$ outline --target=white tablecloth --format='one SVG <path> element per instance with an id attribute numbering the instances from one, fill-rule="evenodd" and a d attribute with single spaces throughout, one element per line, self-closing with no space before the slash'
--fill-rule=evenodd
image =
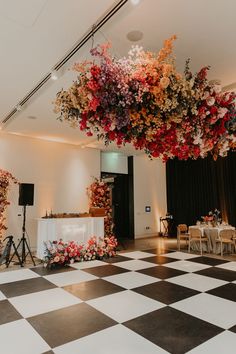
<path id="1" fill-rule="evenodd" d="M 37 247 L 37 256 L 39 259 L 43 259 L 45 255 L 44 253 L 45 249 L 44 242 L 58 240 L 62 239 L 64 241 L 76 241 L 82 244 L 87 242 L 89 238 L 93 236 L 100 237 L 104 237 L 104 217 L 82 217 L 78 218 L 58 218 L 38 219 Z"/>
<path id="2" fill-rule="evenodd" d="M 217 237 L 218 239 L 219 233 L 220 231 L 224 229 L 229 230 L 235 230 L 235 228 L 229 225 L 221 226 L 222 225 L 215 227 L 204 225 L 192 225 L 194 226 L 189 226 L 189 229 L 194 228 L 200 229 L 202 233 L 203 236 L 207 236 L 209 241 L 208 244 L 208 246 L 209 250 L 204 242 L 203 245 L 203 251 L 212 252 L 216 254 L 220 253 L 220 244 L 216 242 Z M 193 249 L 199 249 L 199 245 L 196 243 L 197 244 L 193 244 Z M 226 243 L 225 245 L 224 243 L 224 247 L 227 247 Z M 227 251 L 229 251 L 228 248 Z"/>

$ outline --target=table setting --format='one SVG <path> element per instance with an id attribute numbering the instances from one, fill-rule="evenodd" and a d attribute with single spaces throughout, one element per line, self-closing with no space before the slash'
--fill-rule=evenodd
<path id="1" fill-rule="evenodd" d="M 196 225 L 189 226 L 189 231 L 194 228 L 200 229 L 201 231 L 202 237 L 208 237 L 208 244 L 203 244 L 203 251 L 208 253 L 221 254 L 221 248 L 219 235 L 222 230 L 235 230 L 235 227 L 230 225 L 224 221 L 220 217 L 220 212 L 217 208 L 213 211 L 211 211 L 205 216 L 201 217 L 202 221 L 197 221 Z M 230 253 L 232 252 L 231 247 L 229 250 L 229 245 L 224 244 L 224 252 Z M 198 250 L 199 246 L 197 242 L 191 245 L 192 250 Z M 235 252 L 235 248 L 234 246 L 233 252 Z"/>

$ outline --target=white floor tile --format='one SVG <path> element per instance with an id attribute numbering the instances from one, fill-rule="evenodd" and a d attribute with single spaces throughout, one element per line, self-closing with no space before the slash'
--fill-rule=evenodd
<path id="1" fill-rule="evenodd" d="M 110 295 L 87 301 L 87 303 L 105 314 L 118 322 L 123 322 L 147 313 L 161 308 L 165 306 L 163 303 L 150 299 L 142 295 L 133 292 L 128 290 L 114 294 Z"/>
<path id="2" fill-rule="evenodd" d="M 22 319 L 17 321 L 11 322 L 0 326 L 0 352 L 3 354 L 40 354 L 49 350 L 50 348 L 48 345 L 26 320 Z"/>
<path id="3" fill-rule="evenodd" d="M 106 277 L 102 279 L 110 282 L 125 288 L 127 289 L 131 289 L 137 287 L 145 285 L 159 281 L 160 279 L 143 274 L 135 272 L 126 272 L 128 273 L 124 273 Z"/>
<path id="4" fill-rule="evenodd" d="M 191 254 L 192 253 L 187 253 L 179 251 L 175 251 L 177 252 L 165 253 L 167 254 L 162 254 L 160 255 L 172 258 L 179 259 L 183 260 L 188 259 L 199 257 L 199 255 Z"/>
<path id="5" fill-rule="evenodd" d="M 19 270 L 12 270 L 0 273 L 0 284 L 8 283 L 33 278 L 39 277 L 39 275 L 29 269 L 21 269 Z"/>
<path id="6" fill-rule="evenodd" d="M 231 301 L 208 294 L 203 293 L 175 303 L 169 306 L 174 308 L 206 321 L 225 329 L 228 329 L 236 324 L 236 303 Z"/>
<path id="7" fill-rule="evenodd" d="M 236 352 L 236 334 L 229 331 L 225 331 L 223 332 L 204 343 L 200 345 L 192 350 L 187 353 L 189 354 L 224 354 L 222 353 L 229 354 L 235 354 Z"/>
<path id="8" fill-rule="evenodd" d="M 204 292 L 223 285 L 227 284 L 227 282 L 222 280 L 220 280 L 197 274 L 192 273 L 188 273 L 188 274 L 181 275 L 173 278 L 166 279 L 166 281 L 196 290 Z"/>
<path id="9" fill-rule="evenodd" d="M 3 300 L 7 299 L 6 298 L 4 294 L 0 291 L 0 301 Z"/>
<path id="10" fill-rule="evenodd" d="M 123 256 L 135 259 L 139 259 L 153 256 L 153 254 L 151 253 L 140 251 L 131 251 L 133 252 L 128 252 L 120 253 L 121 256 Z"/>
<path id="11" fill-rule="evenodd" d="M 23 317 L 29 317 L 43 313 L 70 306 L 82 302 L 80 299 L 60 288 L 52 289 L 34 293 L 15 297 L 8 299 Z"/>
<path id="12" fill-rule="evenodd" d="M 126 269 L 135 271 L 138 270 L 154 267 L 157 264 L 155 264 L 141 260 L 137 259 L 133 259 L 135 260 L 131 260 L 120 262 L 116 265 L 118 266 Z"/>
<path id="13" fill-rule="evenodd" d="M 171 268 L 188 272 L 194 272 L 199 271 L 203 269 L 209 268 L 209 266 L 207 265 L 202 264 L 188 261 L 184 260 L 179 260 L 179 261 L 163 264 L 163 266 L 165 266 L 169 268 Z"/>
<path id="14" fill-rule="evenodd" d="M 76 262 L 70 265 L 73 268 L 80 269 L 84 269 L 100 266 L 105 265 L 109 264 L 108 263 L 98 260 L 94 260 L 92 261 L 88 261 Z"/>
<path id="15" fill-rule="evenodd" d="M 234 261 L 226 263 L 216 266 L 219 268 L 222 268 L 228 270 L 236 271 L 236 262 Z"/>
<path id="16" fill-rule="evenodd" d="M 62 346 L 53 349 L 55 354 L 76 354 L 80 353 L 85 354 L 90 354 L 94 353 L 99 354 L 167 354 L 167 352 L 144 338 L 127 328 L 121 325 L 117 325 L 98 332 L 89 336 L 87 336 L 79 340 L 74 341 Z"/>
<path id="17" fill-rule="evenodd" d="M 97 279 L 97 277 L 95 276 L 82 271 L 83 270 L 76 270 L 74 271 L 67 272 L 56 274 L 55 274 L 44 276 L 44 278 L 56 285 L 60 287 L 68 285 L 82 282 Z"/>

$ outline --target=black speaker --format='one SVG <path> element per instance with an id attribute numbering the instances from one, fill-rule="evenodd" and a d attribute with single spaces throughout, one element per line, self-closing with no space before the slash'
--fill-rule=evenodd
<path id="1" fill-rule="evenodd" d="M 34 203 L 34 184 L 24 183 L 20 183 L 19 186 L 19 199 L 18 204 L 24 206 L 29 205 L 33 205 Z"/>

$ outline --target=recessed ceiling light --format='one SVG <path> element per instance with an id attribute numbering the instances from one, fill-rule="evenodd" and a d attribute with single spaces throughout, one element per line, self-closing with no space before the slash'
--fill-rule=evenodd
<path id="1" fill-rule="evenodd" d="M 37 119 L 37 117 L 35 116 L 29 116 L 26 118 L 33 120 Z"/>
<path id="2" fill-rule="evenodd" d="M 131 0 L 131 3 L 134 5 L 138 5 L 140 1 L 141 0 Z"/>
<path id="3" fill-rule="evenodd" d="M 138 30 L 132 30 L 134 31 L 130 31 L 129 34 L 128 32 L 126 36 L 129 41 L 136 42 L 142 39 L 143 37 L 143 32 L 142 32 Z"/>

